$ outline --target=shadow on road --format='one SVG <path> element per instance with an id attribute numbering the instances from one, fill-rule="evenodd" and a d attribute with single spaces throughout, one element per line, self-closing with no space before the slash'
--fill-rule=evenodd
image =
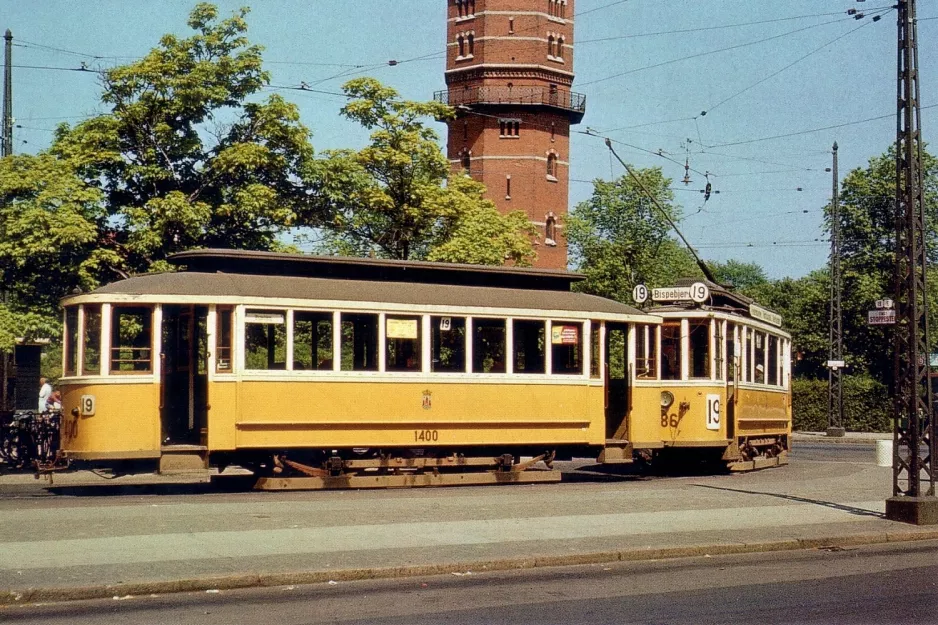
<path id="1" fill-rule="evenodd" d="M 692 484 L 692 486 L 709 489 L 755 495 L 767 496 L 792 501 L 817 505 L 849 513 L 854 515 L 881 518 L 885 518 L 885 514 L 852 506 L 826 501 L 813 499 L 797 496 L 732 488 L 700 484 Z"/>

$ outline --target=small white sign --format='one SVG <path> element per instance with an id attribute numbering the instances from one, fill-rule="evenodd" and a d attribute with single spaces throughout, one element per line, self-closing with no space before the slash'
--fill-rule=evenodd
<path id="1" fill-rule="evenodd" d="M 452 326 L 451 317 L 442 317 L 440 320 L 440 331 L 450 331 Z"/>
<path id="2" fill-rule="evenodd" d="M 709 394 L 706 396 L 707 410 L 707 417 L 706 428 L 709 430 L 720 430 L 721 420 L 721 396 L 718 394 Z"/>
<path id="3" fill-rule="evenodd" d="M 836 369 L 845 367 L 845 361 L 841 360 L 827 360 L 827 367 L 829 368 Z"/>
<path id="4" fill-rule="evenodd" d="M 896 312 L 892 309 L 880 309 L 876 310 L 872 310 L 868 311 L 868 325 L 894 325 L 896 322 Z"/>
<path id="5" fill-rule="evenodd" d="M 285 315 L 277 313 L 266 313 L 250 312 L 245 315 L 245 323 L 266 324 L 285 324 Z"/>
<path id="6" fill-rule="evenodd" d="M 82 395 L 80 398 L 80 414 L 85 417 L 90 416 L 94 416 L 96 411 L 96 399 L 94 395 Z"/>
<path id="7" fill-rule="evenodd" d="M 701 282 L 696 282 L 691 285 L 691 299 L 697 303 L 704 303 L 710 298 L 710 292 L 708 286 Z"/>
<path id="8" fill-rule="evenodd" d="M 638 284 L 633 288 L 632 295 L 633 299 L 637 304 L 641 304 L 645 303 L 648 299 L 649 294 L 646 285 L 642 284 Z"/>

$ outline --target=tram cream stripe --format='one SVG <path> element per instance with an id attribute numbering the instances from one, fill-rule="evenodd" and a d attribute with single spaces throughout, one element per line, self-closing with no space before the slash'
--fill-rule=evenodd
<path id="1" fill-rule="evenodd" d="M 843 504 L 835 508 L 818 509 L 815 504 L 689 510 L 680 515 L 664 512 L 555 516 L 448 522 L 425 522 L 289 529 L 158 534 L 54 541 L 55 549 L 49 550 L 47 541 L 27 541 L 0 544 L 0 570 L 18 570 L 80 566 L 95 566 L 225 558 L 262 557 L 276 555 L 316 554 L 383 549 L 408 549 L 537 541 L 568 540 L 628 536 L 812 525 L 862 520 L 846 508 L 883 512 L 885 502 L 878 500 Z M 877 516 L 862 517 L 873 521 Z"/>

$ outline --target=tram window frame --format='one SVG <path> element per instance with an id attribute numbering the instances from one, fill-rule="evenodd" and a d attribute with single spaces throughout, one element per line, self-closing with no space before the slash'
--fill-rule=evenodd
<path id="1" fill-rule="evenodd" d="M 293 358 L 292 365 L 292 371 L 332 371 L 334 358 L 333 327 L 334 318 L 332 312 L 322 311 L 295 310 L 292 315 L 293 321 L 291 329 Z M 298 341 L 297 336 L 308 337 L 308 341 Z M 309 328 L 303 328 L 300 324 L 309 324 Z"/>
<path id="2" fill-rule="evenodd" d="M 741 378 L 741 382 L 752 383 L 754 379 L 753 371 L 754 369 L 754 353 L 753 349 L 754 341 L 753 337 L 754 329 L 747 327 L 742 329 L 743 372 Z"/>
<path id="3" fill-rule="evenodd" d="M 223 307 L 219 306 L 216 310 L 215 355 L 215 359 L 216 373 L 232 373 L 234 370 L 233 355 L 234 332 L 234 307 L 228 306 Z"/>
<path id="4" fill-rule="evenodd" d="M 663 322 L 660 333 L 660 360 L 661 364 L 660 375 L 660 380 L 682 380 L 682 360 L 683 354 L 682 347 L 682 323 L 679 321 Z M 673 346 L 673 356 L 669 358 L 668 353 Z"/>
<path id="5" fill-rule="evenodd" d="M 503 318 L 472 317 L 472 372 L 478 374 L 505 374 L 507 370 L 506 365 L 508 356 L 507 347 L 507 320 Z M 487 368 L 486 364 L 487 360 L 491 361 Z M 499 343 L 502 350 L 498 351 Z M 499 330 L 501 335 L 499 340 Z"/>
<path id="6" fill-rule="evenodd" d="M 593 320 L 590 324 L 590 368 L 589 377 L 592 379 L 600 379 L 602 374 L 602 368 L 601 357 L 602 347 L 601 334 L 602 322 Z"/>
<path id="7" fill-rule="evenodd" d="M 406 315 L 387 315 L 385 319 L 385 371 L 392 372 L 422 372 L 422 316 Z M 411 332 L 411 322 L 415 323 L 413 332 Z"/>
<path id="8" fill-rule="evenodd" d="M 287 342 L 287 311 L 283 309 L 261 309 L 245 309 L 243 350 L 245 371 L 286 371 Z M 257 359 L 262 352 L 266 359 L 266 366 L 261 366 L 251 362 L 252 358 Z M 251 321 L 251 315 L 270 315 L 269 321 Z M 252 334 L 256 335 L 257 341 L 256 347 L 252 347 Z M 282 320 L 278 321 L 273 320 L 275 315 L 279 315 Z M 277 356 L 282 352 L 282 360 L 278 361 Z"/>
<path id="9" fill-rule="evenodd" d="M 102 322 L 103 317 L 101 304 L 86 304 L 82 306 L 83 312 L 82 335 L 81 339 L 83 348 L 81 362 L 81 375 L 100 375 L 102 368 L 101 342 Z"/>
<path id="10" fill-rule="evenodd" d="M 710 338 L 711 328 L 711 319 L 688 319 L 688 360 L 689 366 L 688 375 L 689 379 L 711 379 L 711 342 Z M 699 344 L 702 338 L 704 344 Z"/>
<path id="11" fill-rule="evenodd" d="M 355 313 L 341 312 L 340 317 L 341 338 L 340 351 L 340 370 L 356 372 L 379 372 L 379 315 L 375 313 Z M 356 333 L 360 338 L 356 340 Z"/>
<path id="12" fill-rule="evenodd" d="M 124 375 L 136 375 L 152 373 L 153 369 L 153 308 L 145 306 L 114 305 L 112 309 L 111 316 L 109 369 L 111 374 Z M 141 325 L 140 332 L 128 345 L 129 332 L 134 328 L 130 327 L 132 317 L 141 317 L 135 321 Z M 121 328 L 122 318 L 128 318 L 125 327 Z M 126 354 L 130 358 L 123 358 Z"/>
<path id="13" fill-rule="evenodd" d="M 767 355 L 768 359 L 768 367 L 766 383 L 771 386 L 779 386 L 779 381 L 781 378 L 779 370 L 779 357 L 780 353 L 779 344 L 779 337 L 770 334 L 768 337 Z"/>
<path id="14" fill-rule="evenodd" d="M 70 306 L 65 309 L 64 332 L 65 341 L 63 359 L 63 371 L 65 376 L 75 376 L 78 372 L 78 349 L 80 336 L 79 333 L 79 306 Z"/>
<path id="15" fill-rule="evenodd" d="M 432 373 L 466 373 L 466 329 L 467 321 L 465 317 L 451 316 L 430 316 L 431 357 L 430 367 Z"/>
<path id="16" fill-rule="evenodd" d="M 584 360 L 583 339 L 584 335 L 582 322 L 562 321 L 552 320 L 551 325 L 551 367 L 550 374 L 555 375 L 583 375 L 584 369 Z M 566 328 L 575 328 L 575 343 L 565 342 Z"/>
<path id="17" fill-rule="evenodd" d="M 766 384 L 766 370 L 767 337 L 766 333 L 761 331 L 755 331 L 754 338 L 754 372 L 755 376 L 753 380 L 754 384 Z"/>
<path id="18" fill-rule="evenodd" d="M 724 368 L 726 356 L 725 341 L 726 341 L 725 332 L 725 322 L 715 318 L 712 322 L 713 367 L 714 378 L 717 382 L 724 380 Z"/>
<path id="19" fill-rule="evenodd" d="M 545 374 L 547 370 L 546 333 L 546 322 L 542 319 L 535 320 L 531 319 L 512 319 L 512 357 L 513 367 L 512 372 L 516 374 Z"/>
<path id="20" fill-rule="evenodd" d="M 739 350 L 737 348 L 737 331 L 738 327 L 735 323 L 727 321 L 725 331 L 726 348 L 725 352 L 726 368 L 726 377 L 728 382 L 735 384 L 736 378 L 736 373 L 735 368 Z"/>
<path id="21" fill-rule="evenodd" d="M 636 379 L 645 380 L 658 380 L 658 362 L 657 325 L 643 324 L 635 324 L 635 363 Z"/>

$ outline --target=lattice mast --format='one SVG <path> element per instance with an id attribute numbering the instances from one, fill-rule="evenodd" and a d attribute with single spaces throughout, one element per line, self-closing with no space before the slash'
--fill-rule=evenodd
<path id="1" fill-rule="evenodd" d="M 833 186 L 831 208 L 830 305 L 829 334 L 829 364 L 828 423 L 827 436 L 844 436 L 843 415 L 843 368 L 840 364 L 843 360 L 842 323 L 842 307 L 841 244 L 839 198 L 838 147 L 836 141 L 832 147 L 833 161 Z"/>
<path id="2" fill-rule="evenodd" d="M 920 116 L 916 11 L 915 0 L 899 0 L 898 5 L 898 80 L 896 221 L 896 293 L 897 321 L 895 329 L 895 409 L 893 479 L 893 498 L 931 496 L 935 494 L 935 470 L 933 462 L 936 450 L 934 431 L 933 397 L 929 379 L 929 331 L 927 319 L 926 274 L 927 261 L 925 240 L 924 197 Z M 891 516 L 889 507 L 890 499 L 887 503 L 887 516 Z"/>
<path id="3" fill-rule="evenodd" d="M 0 156 L 7 156 L 12 155 L 12 132 L 13 128 L 12 105 L 12 43 L 13 37 L 11 31 L 7 28 L 4 38 L 5 43 L 4 50 L 4 74 L 2 122 L 2 140 L 0 140 Z"/>

